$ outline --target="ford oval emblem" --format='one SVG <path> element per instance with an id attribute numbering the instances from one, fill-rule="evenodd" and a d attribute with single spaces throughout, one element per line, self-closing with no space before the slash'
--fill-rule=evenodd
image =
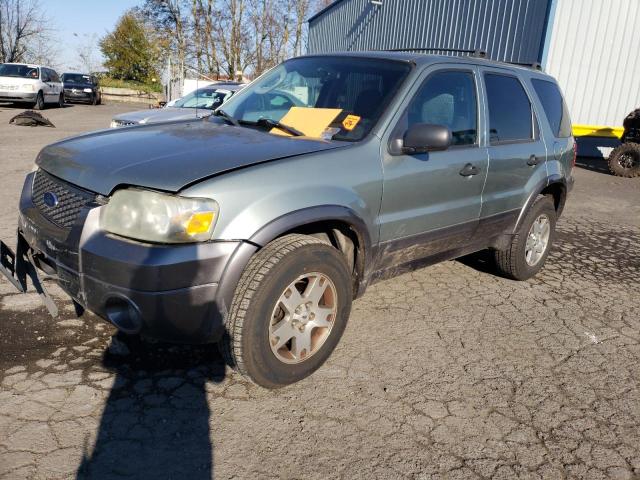
<path id="1" fill-rule="evenodd" d="M 45 192 L 43 196 L 43 200 L 46 205 L 51 208 L 53 208 L 57 206 L 59 202 L 59 200 L 55 193 L 51 192 Z"/>

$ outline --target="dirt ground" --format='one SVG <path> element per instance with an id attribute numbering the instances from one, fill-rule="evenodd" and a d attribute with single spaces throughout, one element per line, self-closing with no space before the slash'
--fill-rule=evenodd
<path id="1" fill-rule="evenodd" d="M 76 319 L 70 303 L 54 291 L 63 312 L 59 319 L 50 319 L 34 294 L 19 295 L 0 279 L 0 479 L 122 479 L 127 478 L 188 479 L 327 479 L 543 478 L 640 479 L 640 179 L 619 179 L 606 173 L 603 162 L 582 158 L 575 172 L 576 186 L 559 223 L 557 243 L 545 269 L 535 278 L 522 284 L 493 276 L 482 255 L 418 270 L 375 285 L 355 304 L 347 331 L 329 362 L 309 379 L 276 392 L 249 385 L 224 366 L 215 349 L 110 340 L 115 329 L 90 314 Z M 4 184 L 0 192 L 0 239 L 14 244 L 18 199 L 24 177 L 41 147 L 67 135 L 108 126 L 111 116 L 132 109 L 130 105 L 76 106 L 42 112 L 56 125 L 56 129 L 9 126 L 8 119 L 22 110 L 0 105 L 0 162 Z"/>

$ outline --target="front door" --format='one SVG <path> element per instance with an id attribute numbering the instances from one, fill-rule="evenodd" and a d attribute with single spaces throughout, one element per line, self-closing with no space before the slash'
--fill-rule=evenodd
<path id="1" fill-rule="evenodd" d="M 47 68 L 41 68 L 41 79 L 43 83 L 42 90 L 43 88 L 43 98 L 46 103 L 51 103 L 57 100 L 56 98 L 52 75 L 53 72 Z"/>
<path id="2" fill-rule="evenodd" d="M 445 68 L 435 66 L 427 70 L 410 95 L 389 136 L 383 140 L 382 151 L 384 176 L 383 195 L 380 219 L 380 269 L 458 248 L 470 242 L 479 219 L 483 186 L 487 175 L 488 157 L 480 136 L 482 119 L 479 106 L 478 71 L 473 65 L 450 66 Z M 448 150 L 416 154 L 403 154 L 396 147 L 409 126 L 419 123 L 446 125 L 452 132 L 453 144 Z"/>

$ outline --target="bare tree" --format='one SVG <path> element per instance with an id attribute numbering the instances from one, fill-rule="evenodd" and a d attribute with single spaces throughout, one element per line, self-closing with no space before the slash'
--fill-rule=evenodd
<path id="1" fill-rule="evenodd" d="M 141 11 L 146 18 L 154 24 L 156 28 L 161 32 L 166 44 L 165 49 L 174 52 L 181 65 L 184 65 L 187 59 L 187 38 L 190 20 L 193 21 L 193 18 L 189 19 L 190 8 L 188 0 L 146 0 Z"/>
<path id="2" fill-rule="evenodd" d="M 155 31 L 157 46 L 166 58 L 172 58 L 172 63 L 181 65 L 188 70 L 194 70 L 206 76 L 236 78 L 239 71 L 243 74 L 258 75 L 289 57 L 303 54 L 306 42 L 306 21 L 310 14 L 323 8 L 330 0 L 145 0 L 141 11 Z"/>
<path id="3" fill-rule="evenodd" d="M 84 39 L 83 40 L 78 48 L 78 55 L 83 71 L 89 73 L 94 73 L 98 70 L 100 63 L 97 56 L 98 48 L 98 38 L 97 34 L 93 33 L 91 34 L 83 34 Z M 78 34 L 74 33 L 74 36 L 78 37 Z"/>
<path id="4" fill-rule="evenodd" d="M 44 13 L 38 0 L 0 0 L 0 62 L 13 62 L 45 60 L 52 58 L 50 43 L 48 42 L 51 31 L 46 21 Z"/>

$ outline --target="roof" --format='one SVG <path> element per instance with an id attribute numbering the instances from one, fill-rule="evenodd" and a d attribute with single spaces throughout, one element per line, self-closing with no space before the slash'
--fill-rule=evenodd
<path id="1" fill-rule="evenodd" d="M 336 0 L 315 14 L 307 20 L 307 22 L 311 22 L 336 6 L 344 0 Z"/>
<path id="2" fill-rule="evenodd" d="M 468 55 L 459 56 L 424 53 L 409 51 L 381 50 L 371 50 L 367 51 L 350 51 L 321 53 L 305 55 L 304 57 L 345 56 L 364 58 L 376 58 L 410 62 L 421 65 L 433 63 L 460 62 L 470 63 L 480 65 L 511 68 L 538 72 L 544 75 L 544 72 L 533 68 L 533 65 L 524 65 L 498 61 L 492 59 Z"/>

